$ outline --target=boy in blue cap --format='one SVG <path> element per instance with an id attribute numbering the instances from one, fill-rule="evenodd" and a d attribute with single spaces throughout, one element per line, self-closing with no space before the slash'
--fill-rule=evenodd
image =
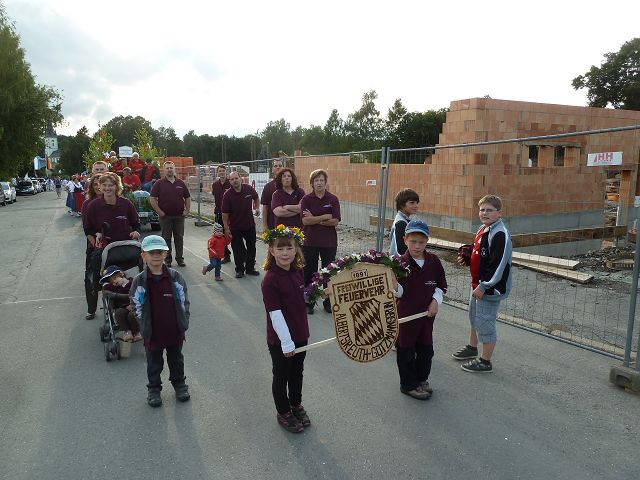
<path id="1" fill-rule="evenodd" d="M 399 318 L 426 312 L 426 316 L 401 324 L 396 342 L 397 362 L 400 378 L 400 392 L 420 400 L 425 400 L 431 397 L 433 391 L 428 382 L 434 353 L 432 336 L 434 320 L 447 289 L 447 284 L 443 266 L 436 255 L 427 251 L 426 246 L 429 236 L 429 227 L 424 221 L 414 220 L 407 224 L 404 235 L 404 242 L 408 249 L 401 257 L 404 263 L 409 264 L 409 274 L 398 281 L 397 298 L 397 309 Z"/>
<path id="2" fill-rule="evenodd" d="M 152 407 L 159 407 L 162 403 L 160 392 L 162 388 L 161 375 L 163 368 L 163 351 L 166 350 L 167 362 L 170 374 L 169 379 L 173 385 L 177 400 L 183 402 L 188 401 L 190 397 L 184 374 L 184 358 L 182 352 L 182 347 L 189 324 L 189 302 L 185 280 L 180 273 L 166 266 L 164 262 L 169 249 L 163 237 L 156 235 L 149 235 L 142 242 L 142 254 L 145 264 L 144 270 L 134 278 L 129 294 L 144 341 L 146 352 L 148 383 L 148 393 L 147 402 Z"/>

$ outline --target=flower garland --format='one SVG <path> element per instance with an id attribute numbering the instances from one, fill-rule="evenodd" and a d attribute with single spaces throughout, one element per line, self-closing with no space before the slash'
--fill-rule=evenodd
<path id="1" fill-rule="evenodd" d="M 313 304 L 319 299 L 322 298 L 324 287 L 331 278 L 344 269 L 351 269 L 358 262 L 378 264 L 390 267 L 397 278 L 402 278 L 409 274 L 409 265 L 401 260 L 400 256 L 391 256 L 384 252 L 380 252 L 373 249 L 364 254 L 353 254 L 337 259 L 313 275 L 311 282 L 305 289 L 304 294 L 306 303 Z"/>
<path id="2" fill-rule="evenodd" d="M 278 224 L 275 228 L 266 230 L 261 236 L 262 240 L 267 244 L 270 244 L 273 239 L 280 238 L 292 238 L 296 240 L 301 246 L 304 241 L 304 235 L 301 230 L 297 227 L 286 227 L 282 224 Z"/>

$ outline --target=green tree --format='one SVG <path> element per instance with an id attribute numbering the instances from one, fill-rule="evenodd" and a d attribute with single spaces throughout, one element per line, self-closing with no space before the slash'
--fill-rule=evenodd
<path id="1" fill-rule="evenodd" d="M 165 156 L 178 156 L 183 154 L 183 144 L 181 139 L 177 135 L 175 131 L 172 127 L 165 127 L 161 126 L 155 131 L 154 142 L 159 152 Z"/>
<path id="2" fill-rule="evenodd" d="M 61 107 L 62 97 L 54 88 L 36 84 L 30 65 L 26 62 L 24 49 L 20 47 L 20 38 L 10 20 L 6 15 L 4 5 L 0 2 L 0 177 L 13 176 L 21 172 L 26 172 L 32 168 L 31 160 L 43 146 L 43 137 L 47 127 L 54 127 L 62 121 Z"/>
<path id="3" fill-rule="evenodd" d="M 60 152 L 60 157 L 59 166 L 63 172 L 69 175 L 81 172 L 86 168 L 83 155 L 89 148 L 90 140 L 87 128 L 84 126 L 78 130 L 75 136 L 66 136 L 62 135 L 58 136 L 58 140 Z"/>
<path id="4" fill-rule="evenodd" d="M 447 108 L 439 110 L 430 110 L 426 112 L 411 112 L 406 114 L 399 123 L 395 135 L 395 144 L 391 145 L 392 147 L 405 148 L 432 146 L 438 143 L 439 135 L 442 130 L 442 126 L 446 119 Z"/>
<path id="5" fill-rule="evenodd" d="M 283 119 L 268 122 L 267 126 L 260 134 L 262 144 L 262 148 L 261 152 L 262 158 L 268 158 L 277 156 L 278 152 L 283 151 L 288 153 L 292 153 L 293 145 L 293 138 L 290 128 L 290 124 Z"/>
<path id="6" fill-rule="evenodd" d="M 142 127 L 135 131 L 133 147 L 135 151 L 137 151 L 139 155 L 142 160 L 152 159 L 158 156 L 158 151 L 153 145 L 153 139 L 151 134 L 146 128 Z"/>
<path id="7" fill-rule="evenodd" d="M 592 66 L 588 72 L 573 79 L 572 84 L 575 90 L 587 88 L 587 98 L 589 106 L 605 108 L 610 105 L 614 108 L 633 110 L 640 110 L 640 38 L 635 38 L 623 44 L 619 51 L 605 54 L 605 60 L 600 67 Z"/>
<path id="8" fill-rule="evenodd" d="M 345 125 L 345 131 L 350 140 L 350 149 L 363 149 L 378 148 L 382 142 L 384 134 L 383 122 L 380 116 L 380 111 L 376 108 L 375 101 L 378 96 L 376 91 L 372 90 L 363 94 L 361 107 L 356 111 L 348 116 Z"/>
<path id="9" fill-rule="evenodd" d="M 130 116 L 117 116 L 108 121 L 103 127 L 112 136 L 114 148 L 115 148 L 117 152 L 117 147 L 124 146 L 132 146 L 136 139 L 136 132 L 142 129 L 153 132 L 153 129 L 150 122 L 141 116 L 134 116 L 136 117 Z"/>
<path id="10" fill-rule="evenodd" d="M 82 156 L 87 169 L 90 170 L 95 161 L 104 160 L 112 148 L 113 142 L 113 138 L 110 133 L 103 128 L 100 128 L 93 136 L 89 142 L 87 150 Z"/>
<path id="11" fill-rule="evenodd" d="M 401 99 L 397 98 L 389 110 L 384 123 L 385 131 L 385 136 L 388 142 L 392 144 L 398 144 L 397 136 L 399 127 L 402 120 L 404 119 L 408 112 L 402 103 Z"/>

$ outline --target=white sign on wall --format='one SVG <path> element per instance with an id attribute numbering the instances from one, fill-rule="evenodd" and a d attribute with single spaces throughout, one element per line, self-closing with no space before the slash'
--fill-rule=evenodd
<path id="1" fill-rule="evenodd" d="M 587 166 L 599 166 L 618 165 L 622 165 L 623 152 L 603 152 L 599 153 L 593 153 L 587 155 Z"/>
<path id="2" fill-rule="evenodd" d="M 253 187 L 257 192 L 259 197 L 261 197 L 263 188 L 269 181 L 269 173 L 249 173 L 249 185 Z"/>
<path id="3" fill-rule="evenodd" d="M 128 146 L 123 146 L 119 147 L 119 152 L 118 154 L 120 158 L 128 158 L 132 157 L 133 151 L 132 147 Z"/>

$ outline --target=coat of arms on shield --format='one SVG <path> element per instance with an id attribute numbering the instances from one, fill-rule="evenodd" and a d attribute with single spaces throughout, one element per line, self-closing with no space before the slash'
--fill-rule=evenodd
<path id="1" fill-rule="evenodd" d="M 329 287 L 337 342 L 343 352 L 351 359 L 360 362 L 368 362 L 376 360 L 387 354 L 394 344 L 398 333 L 398 317 L 391 279 L 393 275 L 392 269 L 382 265 L 367 263 L 356 263 L 354 267 L 340 272 L 330 280 Z"/>

